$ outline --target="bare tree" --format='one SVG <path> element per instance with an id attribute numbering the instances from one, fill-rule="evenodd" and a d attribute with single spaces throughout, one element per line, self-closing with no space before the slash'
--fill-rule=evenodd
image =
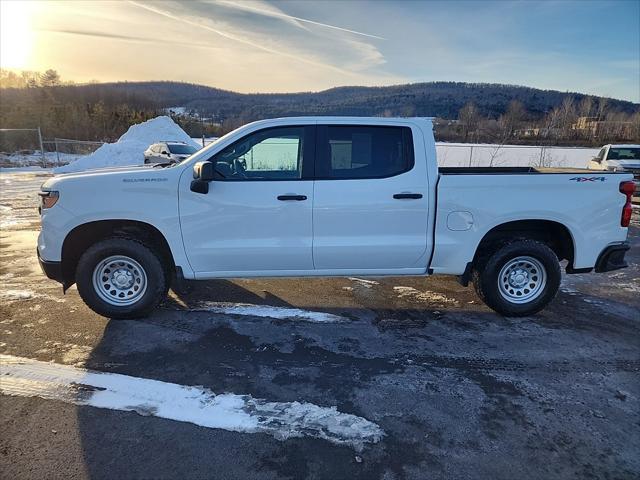
<path id="1" fill-rule="evenodd" d="M 467 102 L 459 112 L 458 119 L 462 128 L 465 143 L 468 139 L 471 133 L 476 131 L 481 118 L 479 112 L 477 108 L 473 102 Z"/>
<path id="2" fill-rule="evenodd" d="M 585 96 L 579 104 L 578 109 L 579 116 L 585 117 L 589 117 L 593 116 L 594 110 L 594 101 L 593 97 L 589 96 Z"/>
<path id="3" fill-rule="evenodd" d="M 516 100 L 510 102 L 506 111 L 498 120 L 498 124 L 502 132 L 502 136 L 507 138 L 513 136 L 518 128 L 520 127 L 527 117 L 527 113 L 523 104 Z"/>

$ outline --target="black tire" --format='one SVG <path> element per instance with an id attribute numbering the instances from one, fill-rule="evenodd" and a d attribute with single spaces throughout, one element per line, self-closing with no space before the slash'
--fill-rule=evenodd
<path id="1" fill-rule="evenodd" d="M 493 310 L 505 316 L 512 317 L 521 317 L 535 314 L 544 308 L 553 300 L 559 289 L 561 278 L 561 272 L 558 258 L 548 246 L 535 240 L 514 240 L 500 247 L 492 253 L 481 258 L 474 267 L 472 279 L 476 292 L 482 301 Z M 529 301 L 522 303 L 510 301 L 502 293 L 498 278 L 502 269 L 511 262 L 518 257 L 530 257 L 536 260 L 543 267 L 546 280 L 543 286 L 539 287 L 537 295 Z"/>
<path id="2" fill-rule="evenodd" d="M 156 306 L 164 299 L 168 290 L 168 280 L 166 271 L 160 258 L 153 250 L 136 240 L 125 238 L 109 238 L 92 245 L 80 258 L 76 271 L 76 280 L 78 291 L 82 299 L 92 310 L 100 315 L 114 319 L 127 319 L 144 317 L 151 313 Z M 106 259 L 117 255 L 129 257 L 140 265 L 146 276 L 146 290 L 132 305 L 115 305 L 104 300 L 97 291 L 93 281 L 95 269 Z"/>

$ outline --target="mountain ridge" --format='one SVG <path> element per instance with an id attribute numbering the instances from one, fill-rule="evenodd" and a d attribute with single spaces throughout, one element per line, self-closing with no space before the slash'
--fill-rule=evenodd
<path id="1" fill-rule="evenodd" d="M 69 85 L 54 87 L 62 97 L 80 96 L 88 102 L 108 101 L 131 101 L 153 105 L 157 108 L 183 107 L 217 119 L 240 118 L 247 120 L 277 116 L 312 115 L 335 115 L 378 116 L 383 115 L 406 116 L 434 116 L 452 119 L 457 117 L 459 111 L 466 103 L 474 102 L 482 115 L 495 118 L 504 113 L 512 100 L 521 102 L 531 117 L 538 118 L 550 110 L 560 106 L 565 99 L 570 97 L 577 102 L 588 96 L 598 101 L 602 98 L 577 92 L 564 92 L 517 85 L 457 82 L 424 82 L 375 87 L 355 86 L 341 86 L 315 92 L 269 93 L 241 93 L 193 83 L 168 81 L 149 81 L 135 82 L 115 82 Z M 632 113 L 640 110 L 640 104 L 618 99 L 606 98 L 607 108 L 627 113 Z M 4 89 L 4 97 L 11 90 L 29 91 L 34 89 Z M 25 93 L 14 92 L 19 96 Z"/>

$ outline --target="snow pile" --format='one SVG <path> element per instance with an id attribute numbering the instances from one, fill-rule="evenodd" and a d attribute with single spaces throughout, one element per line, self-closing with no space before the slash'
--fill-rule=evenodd
<path id="1" fill-rule="evenodd" d="M 166 116 L 160 116 L 145 122 L 131 126 L 126 133 L 121 136 L 117 142 L 103 145 L 90 155 L 81 158 L 67 165 L 54 169 L 54 173 L 67 173 L 99 168 L 135 165 L 140 165 L 144 163 L 143 153 L 151 144 L 161 141 L 181 141 L 198 148 L 198 144 L 191 139 L 172 119 Z"/>

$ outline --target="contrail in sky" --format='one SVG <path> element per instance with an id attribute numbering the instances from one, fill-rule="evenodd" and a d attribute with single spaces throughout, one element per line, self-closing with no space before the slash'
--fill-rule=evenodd
<path id="1" fill-rule="evenodd" d="M 376 39 L 385 40 L 385 38 L 375 35 L 365 33 L 341 27 L 323 23 L 290 15 L 283 12 L 272 10 L 264 9 L 244 3 L 235 3 L 228 0 L 218 0 L 214 3 L 222 4 L 229 7 L 241 10 L 250 11 L 264 15 L 273 17 L 277 17 L 306 23 L 318 26 L 341 31 L 353 34 Z"/>
<path id="2" fill-rule="evenodd" d="M 288 53 L 281 50 L 273 49 L 246 39 L 242 37 L 238 37 L 204 24 L 181 17 L 175 15 L 169 12 L 132 0 L 128 0 L 128 3 L 135 6 L 168 18 L 196 27 L 210 31 L 230 40 L 245 44 L 257 49 L 270 53 L 290 58 L 324 68 L 327 68 L 348 75 L 353 75 L 353 73 L 335 66 L 312 60 L 301 56 Z"/>

